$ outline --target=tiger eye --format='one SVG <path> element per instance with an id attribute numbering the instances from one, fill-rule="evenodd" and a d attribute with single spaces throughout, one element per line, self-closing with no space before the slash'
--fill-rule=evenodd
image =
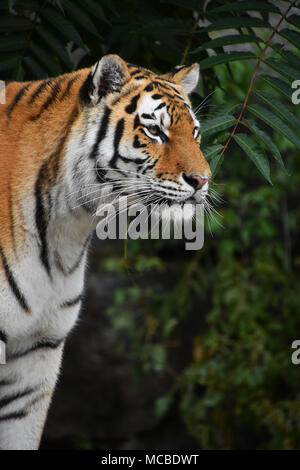
<path id="1" fill-rule="evenodd" d="M 149 126 L 148 128 L 149 132 L 153 135 L 158 135 L 159 133 L 159 128 L 156 126 Z"/>

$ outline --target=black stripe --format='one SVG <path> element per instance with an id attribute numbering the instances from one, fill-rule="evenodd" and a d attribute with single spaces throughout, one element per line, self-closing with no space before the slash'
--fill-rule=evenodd
<path id="1" fill-rule="evenodd" d="M 108 171 L 100 168 L 102 167 L 98 167 L 98 163 L 95 170 L 96 174 L 96 177 L 98 182 L 102 183 L 106 180 L 104 179 L 107 172 Z"/>
<path id="2" fill-rule="evenodd" d="M 120 159 L 126 163 L 133 163 L 137 164 L 141 165 L 139 164 L 144 164 L 146 162 L 147 158 L 139 159 L 141 158 L 127 158 L 120 155 Z"/>
<path id="3" fill-rule="evenodd" d="M 28 395 L 32 393 L 37 389 L 35 388 L 28 388 L 20 392 L 2 397 L 0 400 L 0 409 L 6 406 L 16 400 L 23 397 Z"/>
<path id="4" fill-rule="evenodd" d="M 157 100 L 163 97 L 163 95 L 161 94 L 154 94 L 150 97 L 152 97 L 152 99 Z"/>
<path id="5" fill-rule="evenodd" d="M 24 94 L 31 84 L 32 83 L 29 83 L 21 88 L 17 94 L 14 99 L 10 104 L 7 109 L 7 113 L 8 117 L 10 117 L 13 111 L 23 96 Z"/>
<path id="6" fill-rule="evenodd" d="M 8 360 L 12 360 L 20 358 L 26 356 L 26 355 L 39 350 L 42 349 L 56 349 L 65 341 L 65 337 L 57 340 L 46 340 L 35 343 L 32 347 L 27 350 L 9 355 Z"/>
<path id="7" fill-rule="evenodd" d="M 55 83 L 53 87 L 52 88 L 51 94 L 48 96 L 46 100 L 42 105 L 39 111 L 29 119 L 34 120 L 35 120 L 39 119 L 43 112 L 49 108 L 49 106 L 55 102 L 58 95 L 61 90 L 60 86 L 62 82 L 67 77 L 60 77 Z"/>
<path id="8" fill-rule="evenodd" d="M 52 80 L 50 79 L 43 81 L 33 93 L 29 99 L 29 104 L 32 104 L 35 100 L 42 92 L 47 86 L 51 84 Z"/>
<path id="9" fill-rule="evenodd" d="M 163 103 L 163 102 L 159 104 L 154 110 L 155 111 L 160 109 L 166 106 L 166 103 Z"/>
<path id="10" fill-rule="evenodd" d="M 71 88 L 74 83 L 74 82 L 78 80 L 80 76 L 78 73 L 77 75 L 73 76 L 69 81 L 66 87 L 66 88 L 62 94 L 60 99 L 63 100 L 69 95 Z"/>
<path id="11" fill-rule="evenodd" d="M 147 85 L 144 90 L 148 92 L 151 91 L 153 91 L 154 87 L 153 83 L 151 83 Z"/>
<path id="12" fill-rule="evenodd" d="M 81 263 L 82 260 L 85 253 L 85 251 L 91 239 L 91 238 L 90 234 L 85 241 L 82 249 L 76 261 L 73 266 L 69 268 L 64 268 L 66 267 L 62 266 L 61 259 L 59 253 L 57 253 L 56 264 L 57 266 L 64 275 L 70 275 L 74 273 Z"/>
<path id="13" fill-rule="evenodd" d="M 27 416 L 28 415 L 28 411 L 24 410 L 20 410 L 22 411 L 15 412 L 2 416 L 0 416 L 0 421 L 5 421 L 15 419 L 21 419 Z"/>
<path id="14" fill-rule="evenodd" d="M 167 107 L 167 111 L 169 115 L 171 124 L 173 124 L 174 118 L 173 113 L 174 115 L 174 106 L 168 105 Z"/>
<path id="15" fill-rule="evenodd" d="M 171 92 L 172 90 L 177 93 L 177 90 L 171 86 L 169 85 L 164 84 L 166 83 L 162 83 L 159 81 L 153 81 L 152 83 L 156 86 L 163 88 L 168 91 Z"/>
<path id="16" fill-rule="evenodd" d="M 137 135 L 135 135 L 133 145 L 134 148 L 140 148 L 148 146 L 146 145 L 148 144 L 144 144 L 140 143 L 140 142 Z"/>
<path id="17" fill-rule="evenodd" d="M 79 295 L 73 299 L 66 301 L 63 302 L 60 306 L 60 308 L 66 308 L 74 306 L 81 302 L 83 298 L 83 295 L 81 294 Z"/>
<path id="18" fill-rule="evenodd" d="M 124 129 L 124 120 L 123 118 L 119 120 L 117 124 L 114 139 L 114 146 L 115 152 L 118 152 L 119 146 L 120 141 L 122 137 Z"/>
<path id="19" fill-rule="evenodd" d="M 87 77 L 86 79 L 81 86 L 79 92 L 79 98 L 81 102 L 85 104 L 89 104 L 91 100 L 90 97 L 90 95 L 94 88 L 93 81 L 93 77 L 91 72 L 90 72 Z"/>
<path id="20" fill-rule="evenodd" d="M 24 296 L 20 290 L 10 269 L 6 258 L 3 251 L 2 247 L 0 247 L 0 253 L 7 280 L 10 286 L 10 287 L 19 303 L 24 310 L 29 313 L 29 308 L 26 301 Z"/>
<path id="21" fill-rule="evenodd" d="M 181 118 L 181 116 L 182 115 L 178 114 L 176 119 L 175 120 L 175 124 L 177 124 Z"/>
<path id="22" fill-rule="evenodd" d="M 50 277 L 50 268 L 48 247 L 47 240 L 47 227 L 48 219 L 45 208 L 43 202 L 42 186 L 44 179 L 48 176 L 47 161 L 42 166 L 39 173 L 36 183 L 35 188 L 35 198 L 36 202 L 35 217 L 36 226 L 37 228 L 41 245 L 40 248 L 40 259 L 48 274 Z"/>
<path id="23" fill-rule="evenodd" d="M 155 117 L 150 114 L 144 113 L 143 112 L 141 116 L 146 119 L 155 120 Z"/>
<path id="24" fill-rule="evenodd" d="M 124 119 L 122 118 L 117 122 L 114 138 L 114 155 L 110 163 L 111 168 L 115 168 L 116 166 L 116 162 L 120 155 L 119 152 L 119 144 L 123 134 L 124 130 Z"/>
<path id="25" fill-rule="evenodd" d="M 146 171 L 151 169 L 154 168 L 159 159 L 157 159 L 155 160 L 144 168 L 142 171 L 142 173 L 143 175 Z"/>
<path id="26" fill-rule="evenodd" d="M 147 78 L 145 75 L 141 75 L 134 77 L 135 80 L 139 80 Z"/>
<path id="27" fill-rule="evenodd" d="M 131 76 L 133 76 L 139 73 L 141 73 L 141 71 L 142 70 L 138 69 L 132 72 L 130 72 Z"/>
<path id="28" fill-rule="evenodd" d="M 108 128 L 111 111 L 111 109 L 107 107 L 106 107 L 104 111 L 104 114 L 101 121 L 98 132 L 96 140 L 94 144 L 91 152 L 89 156 L 89 158 L 94 159 L 97 155 L 98 148 L 101 142 L 105 137 L 107 132 L 107 128 Z"/>
<path id="29" fill-rule="evenodd" d="M 140 120 L 138 114 L 135 116 L 134 123 L 134 129 L 136 129 L 140 124 Z"/>
<path id="30" fill-rule="evenodd" d="M 169 137 L 161 130 L 159 126 L 155 126 L 157 134 L 161 139 L 164 143 L 165 142 L 169 140 Z"/>
<path id="31" fill-rule="evenodd" d="M 15 383 L 15 381 L 10 379 L 2 379 L 4 380 L 0 380 L 0 386 L 4 386 L 13 385 L 11 384 Z"/>
<path id="32" fill-rule="evenodd" d="M 131 99 L 131 100 L 130 104 L 125 107 L 125 111 L 129 114 L 131 114 L 136 111 L 137 105 L 137 103 L 140 97 L 140 94 L 139 94 L 135 96 Z"/>
<path id="33" fill-rule="evenodd" d="M 0 340 L 5 343 L 7 343 L 7 338 L 6 334 L 2 331 L 0 329 Z"/>

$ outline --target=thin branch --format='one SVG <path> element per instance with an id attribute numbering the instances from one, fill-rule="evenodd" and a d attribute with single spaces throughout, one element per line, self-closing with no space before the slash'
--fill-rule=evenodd
<path id="1" fill-rule="evenodd" d="M 186 61 L 187 56 L 191 47 L 193 38 L 193 34 L 192 34 L 189 39 L 187 43 L 181 60 L 180 65 L 184 65 Z M 200 13 L 197 13 L 197 15 L 193 28 L 193 33 L 196 31 L 201 15 Z"/>
<path id="2" fill-rule="evenodd" d="M 252 91 L 254 81 L 256 77 L 259 66 L 263 58 L 266 51 L 270 45 L 273 38 L 281 24 L 284 20 L 291 9 L 297 2 L 299 0 L 294 0 L 286 10 L 277 24 L 273 29 L 272 33 L 269 38 L 266 44 L 259 57 L 251 79 L 247 94 L 242 107 L 240 114 L 234 127 L 229 137 L 222 150 L 221 155 L 223 155 L 227 148 L 236 131 L 239 124 L 241 120 L 247 105 L 251 91 Z"/>

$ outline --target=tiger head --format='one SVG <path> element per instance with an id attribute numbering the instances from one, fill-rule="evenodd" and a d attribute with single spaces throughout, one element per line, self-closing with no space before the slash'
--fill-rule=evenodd
<path id="1" fill-rule="evenodd" d="M 90 71 L 80 90 L 80 98 L 82 109 L 81 116 L 73 133 L 73 144 L 70 149 L 74 158 L 74 152 L 78 152 L 78 157 L 83 162 L 82 155 L 86 156 L 84 165 L 75 165 L 73 173 L 82 183 L 81 198 L 85 198 L 85 205 L 93 210 L 101 195 L 133 195 L 141 201 L 163 203 L 169 206 L 190 202 L 195 203 L 204 201 L 208 191 L 209 180 L 211 176 L 210 168 L 200 149 L 201 134 L 199 122 L 192 110 L 188 95 L 197 85 L 199 78 L 199 64 L 176 67 L 165 75 L 158 75 L 148 70 L 125 62 L 116 55 L 107 55 L 102 58 Z"/>

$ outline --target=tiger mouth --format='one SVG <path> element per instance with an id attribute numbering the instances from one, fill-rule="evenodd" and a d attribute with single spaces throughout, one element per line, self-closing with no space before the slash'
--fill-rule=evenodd
<path id="1" fill-rule="evenodd" d="M 173 199 L 165 197 L 161 198 L 161 201 L 157 204 L 161 205 L 165 205 L 164 204 L 170 207 L 174 206 L 178 206 L 182 207 L 186 204 L 197 205 L 195 204 L 200 204 L 204 203 L 206 199 L 206 195 L 201 195 L 199 199 L 197 200 L 192 196 L 180 201 Z"/>

